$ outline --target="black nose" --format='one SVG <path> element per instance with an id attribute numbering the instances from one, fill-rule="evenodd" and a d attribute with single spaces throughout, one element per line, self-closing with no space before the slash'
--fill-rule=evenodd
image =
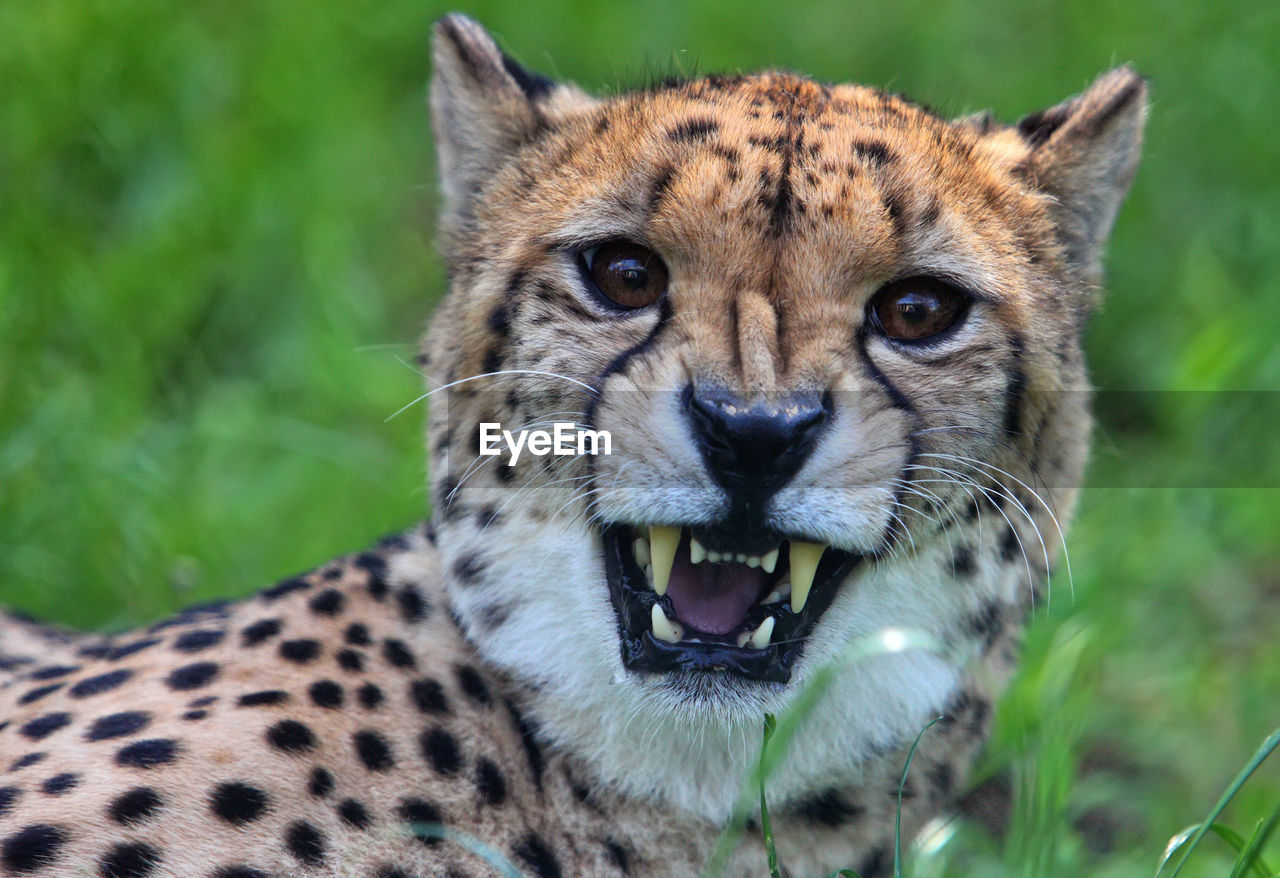
<path id="1" fill-rule="evenodd" d="M 747 401 L 733 392 L 718 388 L 691 388 L 686 391 L 686 409 L 706 464 L 711 474 L 735 500 L 762 500 L 777 492 L 801 467 L 811 452 L 822 429 L 831 416 L 830 396 L 817 393 L 775 393 L 762 400 Z"/>

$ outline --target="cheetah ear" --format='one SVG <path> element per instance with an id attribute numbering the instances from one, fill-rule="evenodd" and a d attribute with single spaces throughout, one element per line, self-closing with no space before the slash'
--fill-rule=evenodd
<path id="1" fill-rule="evenodd" d="M 1030 149 L 1025 165 L 1036 185 L 1056 197 L 1057 222 L 1070 260 L 1091 276 L 1097 272 L 1102 248 L 1110 233 L 1115 217 L 1136 171 L 1147 112 L 1147 88 L 1145 79 L 1126 65 L 1101 75 L 1085 92 L 1055 106 L 1027 116 L 1018 123 L 1017 130 Z"/>
<path id="2" fill-rule="evenodd" d="M 478 23 L 456 12 L 439 20 L 434 27 L 432 46 L 433 74 L 430 91 L 431 116 L 445 203 L 445 220 L 464 223 L 471 214 L 473 201 L 486 182 L 506 158 L 515 152 L 543 124 L 539 103 L 556 89 L 554 82 L 525 70 L 499 49 L 490 35 Z"/>

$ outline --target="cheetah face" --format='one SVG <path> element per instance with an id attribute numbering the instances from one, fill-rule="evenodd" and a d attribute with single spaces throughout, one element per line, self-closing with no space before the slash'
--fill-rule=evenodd
<path id="1" fill-rule="evenodd" d="M 431 407 L 432 483 L 458 617 L 487 656 L 545 691 L 565 694 L 563 710 L 629 711 L 635 702 L 754 717 L 783 703 L 800 679 L 860 635 L 899 625 L 951 639 L 983 601 L 1018 602 L 1008 560 L 1045 572 L 1055 532 L 1043 551 L 1011 523 L 1019 513 L 1033 526 L 1040 508 L 1018 485 L 1067 486 L 1053 501 L 1064 516 L 1082 468 L 1088 421 L 1079 336 L 1097 274 L 1097 256 L 1136 158 L 1142 81 L 1127 70 L 1108 75 L 1083 96 L 1008 128 L 980 118 L 950 122 L 893 95 L 776 73 L 676 83 L 600 101 L 519 69 L 478 27 L 453 17 L 438 31 L 432 102 L 446 203 L 441 228 L 453 286 L 428 339 L 426 370 L 452 389 Z M 610 434 L 609 455 L 483 459 L 476 453 L 481 423 L 514 428 L 560 420 Z M 915 710 L 944 696 L 959 669 L 915 663 L 912 673 L 936 688 Z M 1004 532 L 970 537 L 985 506 L 990 529 Z M 989 583 L 974 583 L 973 567 L 987 569 Z M 908 672 L 883 676 L 900 690 Z"/>

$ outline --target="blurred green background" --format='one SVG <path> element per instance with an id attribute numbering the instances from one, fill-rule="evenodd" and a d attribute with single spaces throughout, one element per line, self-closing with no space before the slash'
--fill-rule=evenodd
<path id="1" fill-rule="evenodd" d="M 406 364 L 445 279 L 432 246 L 433 170 L 424 98 L 429 23 L 449 7 L 400 0 L 271 0 L 242 4 L 101 0 L 8 0 L 0 5 L 0 601 L 52 619 L 105 629 L 145 621 L 191 601 L 247 591 L 409 524 L 426 513 L 420 407 L 386 420 L 419 393 L 420 379 Z M 1280 713 L 1280 479 L 1262 393 L 1224 415 L 1222 390 L 1280 391 L 1280 180 L 1276 143 L 1280 5 L 1272 0 L 1116 2 L 839 3 L 524 3 L 459 3 L 528 66 L 605 91 L 640 83 L 655 73 L 791 67 L 821 78 L 882 84 L 955 115 L 990 106 L 1008 121 L 1077 91 L 1102 69 L 1128 60 L 1150 77 L 1154 100 L 1145 160 L 1111 246 L 1109 297 L 1088 338 L 1094 374 L 1101 388 L 1187 391 L 1144 395 L 1140 406 L 1103 404 L 1092 478 L 1070 541 L 1075 597 L 1059 576 L 1054 604 L 1031 634 L 1028 664 L 1005 705 L 986 771 L 1012 771 L 1018 808 L 1003 844 L 968 830 L 918 866 L 919 874 L 1150 874 L 1165 838 L 1202 815 Z M 1267 765 L 1226 815 L 1244 832 L 1280 800 L 1280 769 Z M 1225 874 L 1211 855 L 1197 860 L 1202 874 Z"/>

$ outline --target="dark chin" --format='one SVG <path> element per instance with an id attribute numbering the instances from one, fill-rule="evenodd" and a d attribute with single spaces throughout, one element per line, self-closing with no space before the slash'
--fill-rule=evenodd
<path id="1" fill-rule="evenodd" d="M 668 598 L 659 596 L 650 588 L 646 577 L 635 561 L 630 546 L 632 529 L 625 525 L 606 525 L 602 531 L 604 558 L 610 593 L 618 620 L 622 662 L 630 672 L 671 675 L 680 688 L 705 689 L 703 683 L 727 676 L 759 684 L 786 684 L 803 652 L 810 632 L 834 599 L 840 584 L 864 556 L 829 548 L 820 563 L 808 601 L 798 614 L 785 607 L 771 610 L 776 620 L 771 644 L 765 648 L 738 647 L 727 638 L 699 634 L 698 640 L 670 644 L 652 635 L 651 614 L 655 601 L 671 610 Z M 776 535 L 774 545 L 789 535 Z M 760 620 L 748 615 L 749 626 Z"/>

